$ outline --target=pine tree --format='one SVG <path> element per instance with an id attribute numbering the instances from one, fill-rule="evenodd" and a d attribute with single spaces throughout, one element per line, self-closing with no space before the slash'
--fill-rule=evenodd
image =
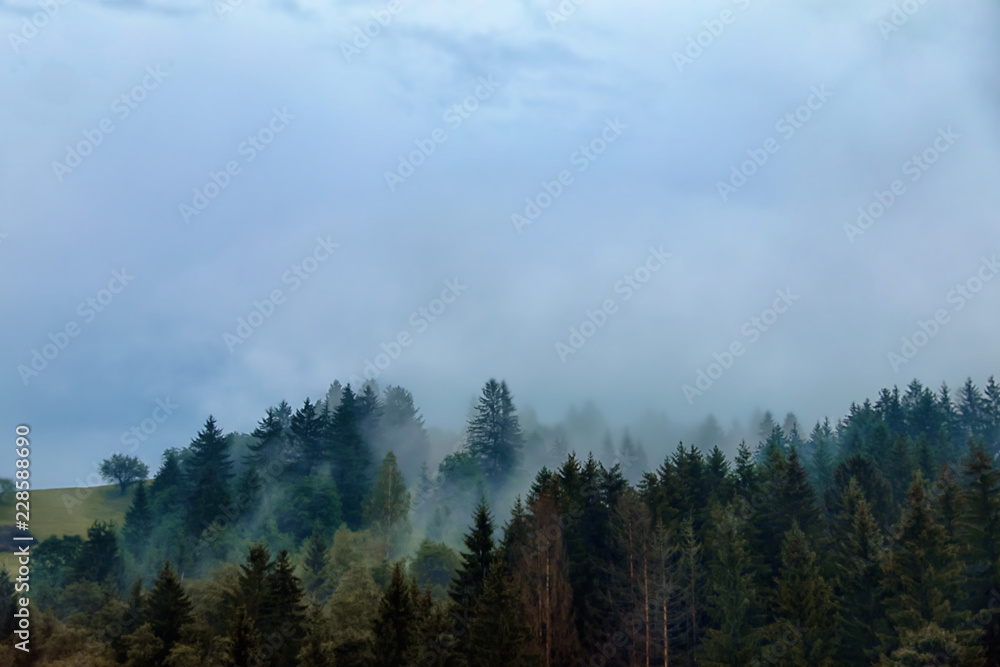
<path id="1" fill-rule="evenodd" d="M 391 443 L 398 460 L 398 465 L 402 470 L 413 471 L 430 457 L 431 453 L 429 438 L 425 427 L 423 418 L 415 406 L 412 394 L 406 389 L 396 386 L 388 386 L 384 392 L 382 415 L 379 428 L 385 443 Z M 381 450 L 380 454 L 387 453 Z"/>
<path id="2" fill-rule="evenodd" d="M 171 448 L 163 452 L 161 466 L 149 488 L 150 501 L 154 515 L 158 516 L 171 513 L 180 507 L 187 500 L 184 485 L 184 477 L 180 463 L 180 455 L 178 450 Z"/>
<path id="3" fill-rule="evenodd" d="M 506 383 L 490 379 L 484 387 L 476 409 L 476 414 L 468 425 L 468 450 L 476 460 L 487 480 L 495 484 L 504 483 L 519 464 L 524 441 L 512 398 Z"/>
<path id="4" fill-rule="evenodd" d="M 375 667 L 395 667 L 409 663 L 416 649 L 417 630 L 417 618 L 411 585 L 405 579 L 402 563 L 397 562 L 393 568 L 390 584 L 380 600 L 374 624 L 374 637 Z"/>
<path id="5" fill-rule="evenodd" d="M 177 579 L 168 560 L 159 573 L 152 589 L 149 594 L 145 610 L 145 619 L 149 624 L 153 634 L 162 644 L 158 659 L 160 664 L 180 638 L 182 628 L 191 622 L 193 606 L 184 589 Z"/>
<path id="6" fill-rule="evenodd" d="M 144 548 L 152 530 L 152 515 L 147 497 L 145 482 L 140 482 L 136 486 L 131 505 L 125 516 L 125 521 L 123 532 L 126 543 L 133 555 L 138 556 Z"/>
<path id="7" fill-rule="evenodd" d="M 188 511 L 186 519 L 187 530 L 197 536 L 215 520 L 222 515 L 222 509 L 230 504 L 229 480 L 233 475 L 231 471 L 232 463 L 226 438 L 216 424 L 214 417 L 209 416 L 203 429 L 191 444 L 191 459 L 185 467 L 191 492 L 188 501 Z"/>

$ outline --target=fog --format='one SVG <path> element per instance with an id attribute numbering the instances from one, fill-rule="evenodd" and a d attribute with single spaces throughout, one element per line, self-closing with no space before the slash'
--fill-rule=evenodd
<path id="1" fill-rule="evenodd" d="M 226 431 L 250 432 L 269 406 L 321 398 L 335 379 L 356 387 L 366 377 L 409 389 L 431 432 L 434 456 L 443 457 L 487 378 L 506 379 L 524 423 L 552 428 L 592 405 L 601 417 L 569 438 L 570 449 L 587 450 L 611 431 L 617 447 L 627 427 L 656 464 L 679 440 L 710 439 L 703 420 L 713 414 L 728 450 L 770 409 L 779 425 L 793 411 L 804 430 L 891 385 L 979 382 L 996 372 L 1000 179 L 999 6 L 979 0 L 961 6 L 914 2 L 910 14 L 886 1 L 797 6 L 763 0 L 655 3 L 637 0 L 570 2 L 167 2 L 0 2 L 0 120 L 0 260 L 4 429 L 27 422 L 34 434 L 33 480 L 41 487 L 77 486 L 114 450 L 134 454 L 155 469 L 165 448 L 187 445 L 210 413 Z"/>

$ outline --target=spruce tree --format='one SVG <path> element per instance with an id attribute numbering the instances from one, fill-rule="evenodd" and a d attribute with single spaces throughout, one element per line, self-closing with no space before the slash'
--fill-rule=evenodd
<path id="1" fill-rule="evenodd" d="M 884 604 L 891 626 L 891 631 L 882 637 L 882 655 L 891 657 L 896 649 L 903 648 L 930 623 L 947 630 L 960 627 L 962 616 L 958 610 L 965 602 L 962 595 L 961 564 L 957 557 L 958 547 L 950 544 L 945 529 L 937 520 L 927 497 L 922 476 L 916 473 L 910 488 L 902 518 L 893 531 L 894 541 L 885 565 L 883 583 L 887 594 Z M 974 647 L 977 633 L 969 630 L 957 630 L 953 632 L 962 647 L 958 649 L 963 658 L 974 659 L 978 651 L 978 645 Z"/>
<path id="2" fill-rule="evenodd" d="M 480 667 L 527 667 L 530 663 L 522 653 L 530 637 L 529 631 L 523 620 L 519 593 L 505 567 L 506 555 L 501 552 L 497 555 L 484 585 L 483 592 L 477 602 L 468 632 L 470 637 L 468 663 Z"/>
<path id="3" fill-rule="evenodd" d="M 261 634 L 255 627 L 252 621 L 247 614 L 245 607 L 239 606 L 236 611 L 233 623 L 228 650 L 228 658 L 234 666 L 241 666 L 250 665 L 259 658 Z"/>
<path id="4" fill-rule="evenodd" d="M 262 623 L 265 619 L 269 581 L 275 569 L 275 565 L 271 560 L 270 552 L 264 544 L 256 543 L 249 547 L 244 563 L 240 563 L 236 588 L 227 593 L 231 608 L 244 607 L 248 617 L 255 627 L 262 630 L 267 629 L 266 624 Z"/>
<path id="5" fill-rule="evenodd" d="M 136 486 L 131 505 L 125 516 L 125 521 L 123 533 L 127 546 L 134 556 L 138 556 L 145 547 L 153 527 L 152 516 L 147 497 L 145 482 L 140 482 Z"/>
<path id="6" fill-rule="evenodd" d="M 395 667 L 409 663 L 415 653 L 418 634 L 418 621 L 412 586 L 405 578 L 402 564 L 398 561 L 393 568 L 390 584 L 380 600 L 374 624 L 374 650 L 375 658 L 374 667 Z"/>
<path id="7" fill-rule="evenodd" d="M 233 476 L 228 444 L 225 437 L 212 416 L 209 416 L 203 429 L 191 443 L 191 457 L 185 468 L 187 473 L 190 492 L 186 522 L 186 527 L 192 535 L 199 536 L 215 519 L 224 516 L 221 511 L 230 504 L 229 480 Z"/>
<path id="8" fill-rule="evenodd" d="M 281 627 L 284 640 L 282 644 L 274 649 L 274 656 L 271 663 L 274 667 L 294 667 L 305 632 L 305 607 L 303 603 L 303 593 L 299 580 L 295 575 L 286 550 L 282 550 L 274 561 L 273 568 L 266 577 L 265 586 L 261 607 L 259 628 L 268 629 Z"/>
<path id="9" fill-rule="evenodd" d="M 505 382 L 498 383 L 495 379 L 490 379 L 485 385 L 476 408 L 475 415 L 468 425 L 468 450 L 474 458 L 488 481 L 494 484 L 500 484 L 507 480 L 520 463 L 524 439 L 510 392 Z"/>
<path id="10" fill-rule="evenodd" d="M 159 573 L 152 589 L 149 594 L 145 610 L 145 619 L 149 624 L 153 634 L 162 644 L 158 659 L 162 661 L 181 637 L 181 629 L 192 621 L 193 606 L 187 594 L 175 575 L 168 560 Z"/>
<path id="11" fill-rule="evenodd" d="M 324 537 L 319 522 L 314 525 L 313 532 L 306 545 L 304 563 L 306 573 L 305 582 L 307 592 L 325 599 L 326 593 L 326 582 L 325 571 L 327 563 L 327 554 L 329 546 Z"/>
<path id="12" fill-rule="evenodd" d="M 784 636 L 788 627 L 795 628 L 800 636 L 799 641 L 789 648 L 788 654 L 778 664 L 827 667 L 835 664 L 836 637 L 830 631 L 831 623 L 835 624 L 834 606 L 832 587 L 821 575 L 816 562 L 816 556 L 797 523 L 793 523 L 792 528 L 785 534 L 782 549 L 782 566 L 777 582 L 777 589 L 772 610 L 776 622 L 768 629 L 771 641 L 777 641 Z"/>
<path id="13" fill-rule="evenodd" d="M 330 424 L 330 455 L 333 466 L 333 477 L 341 499 L 344 518 L 349 528 L 356 531 L 363 526 L 363 504 L 369 493 L 371 481 L 372 453 L 363 436 L 360 409 L 356 398 L 348 384 L 343 391 L 341 401 L 335 412 Z"/>
<path id="14" fill-rule="evenodd" d="M 481 500 L 476 509 L 473 526 L 463 539 L 466 550 L 461 553 L 462 562 L 449 590 L 449 596 L 461 609 L 471 612 L 484 586 L 494 556 L 493 522 L 484 500 Z"/>
<path id="15" fill-rule="evenodd" d="M 732 665 L 750 664 L 758 649 L 760 641 L 760 628 L 763 623 L 761 594 L 758 589 L 749 545 L 744 536 L 745 526 L 731 506 L 714 512 L 711 532 L 712 562 L 709 569 L 707 602 L 712 626 L 706 633 L 702 664 L 722 667 Z"/>
<path id="16" fill-rule="evenodd" d="M 308 475 L 317 467 L 322 465 L 327 460 L 326 441 L 326 432 L 327 428 L 321 414 L 317 413 L 315 405 L 307 397 L 302 407 L 293 414 L 290 426 L 291 438 L 299 463 L 299 474 Z"/>
<path id="17" fill-rule="evenodd" d="M 265 417 L 261 419 L 252 434 L 254 441 L 248 444 L 249 453 L 244 457 L 244 463 L 250 467 L 265 467 L 268 463 L 277 458 L 285 443 L 284 428 L 276 408 L 268 408 Z"/>

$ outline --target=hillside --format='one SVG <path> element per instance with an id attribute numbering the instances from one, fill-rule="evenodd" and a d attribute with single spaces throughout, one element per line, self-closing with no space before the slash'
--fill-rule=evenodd
<path id="1" fill-rule="evenodd" d="M 134 486 L 122 497 L 116 484 L 85 489 L 67 488 L 36 490 L 31 492 L 30 509 L 30 520 L 31 534 L 40 542 L 54 535 L 79 535 L 85 537 L 87 530 L 95 520 L 113 521 L 120 527 L 123 523 L 125 514 L 130 504 Z M 12 493 L 0 506 L 0 527 L 13 526 L 15 518 L 14 498 Z M 0 563 L 10 571 L 16 568 L 16 560 L 10 550 L 0 552 Z M 11 549 L 10 542 L 6 542 L 0 548 Z"/>

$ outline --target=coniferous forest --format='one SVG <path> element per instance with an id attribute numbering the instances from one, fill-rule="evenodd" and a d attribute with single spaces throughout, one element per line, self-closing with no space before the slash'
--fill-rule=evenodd
<path id="1" fill-rule="evenodd" d="M 577 414 L 577 428 L 543 426 L 518 411 L 507 383 L 489 380 L 473 405 L 461 441 L 441 460 L 432 460 L 430 436 L 411 393 L 400 387 L 333 385 L 322 399 L 293 408 L 285 402 L 267 410 L 252 433 L 226 433 L 211 415 L 186 447 L 167 450 L 152 479 L 121 485 L 132 497 L 123 525 L 98 520 L 81 536 L 50 537 L 34 547 L 30 589 L 35 648 L 27 659 L 14 650 L 15 575 L 0 572 L 4 635 L 0 664 L 173 666 L 228 665 L 393 667 L 415 665 L 494 667 L 761 665 L 1000 665 L 1000 476 L 1000 388 L 991 377 L 981 390 L 970 378 L 953 397 L 945 384 L 937 392 L 916 381 L 851 405 L 846 416 L 801 430 L 792 414 L 780 427 L 768 412 L 730 452 L 719 426 L 700 429 L 701 441 L 641 444 L 631 434 L 587 433 L 587 415 Z M 658 461 L 647 452 L 670 451 Z"/>

